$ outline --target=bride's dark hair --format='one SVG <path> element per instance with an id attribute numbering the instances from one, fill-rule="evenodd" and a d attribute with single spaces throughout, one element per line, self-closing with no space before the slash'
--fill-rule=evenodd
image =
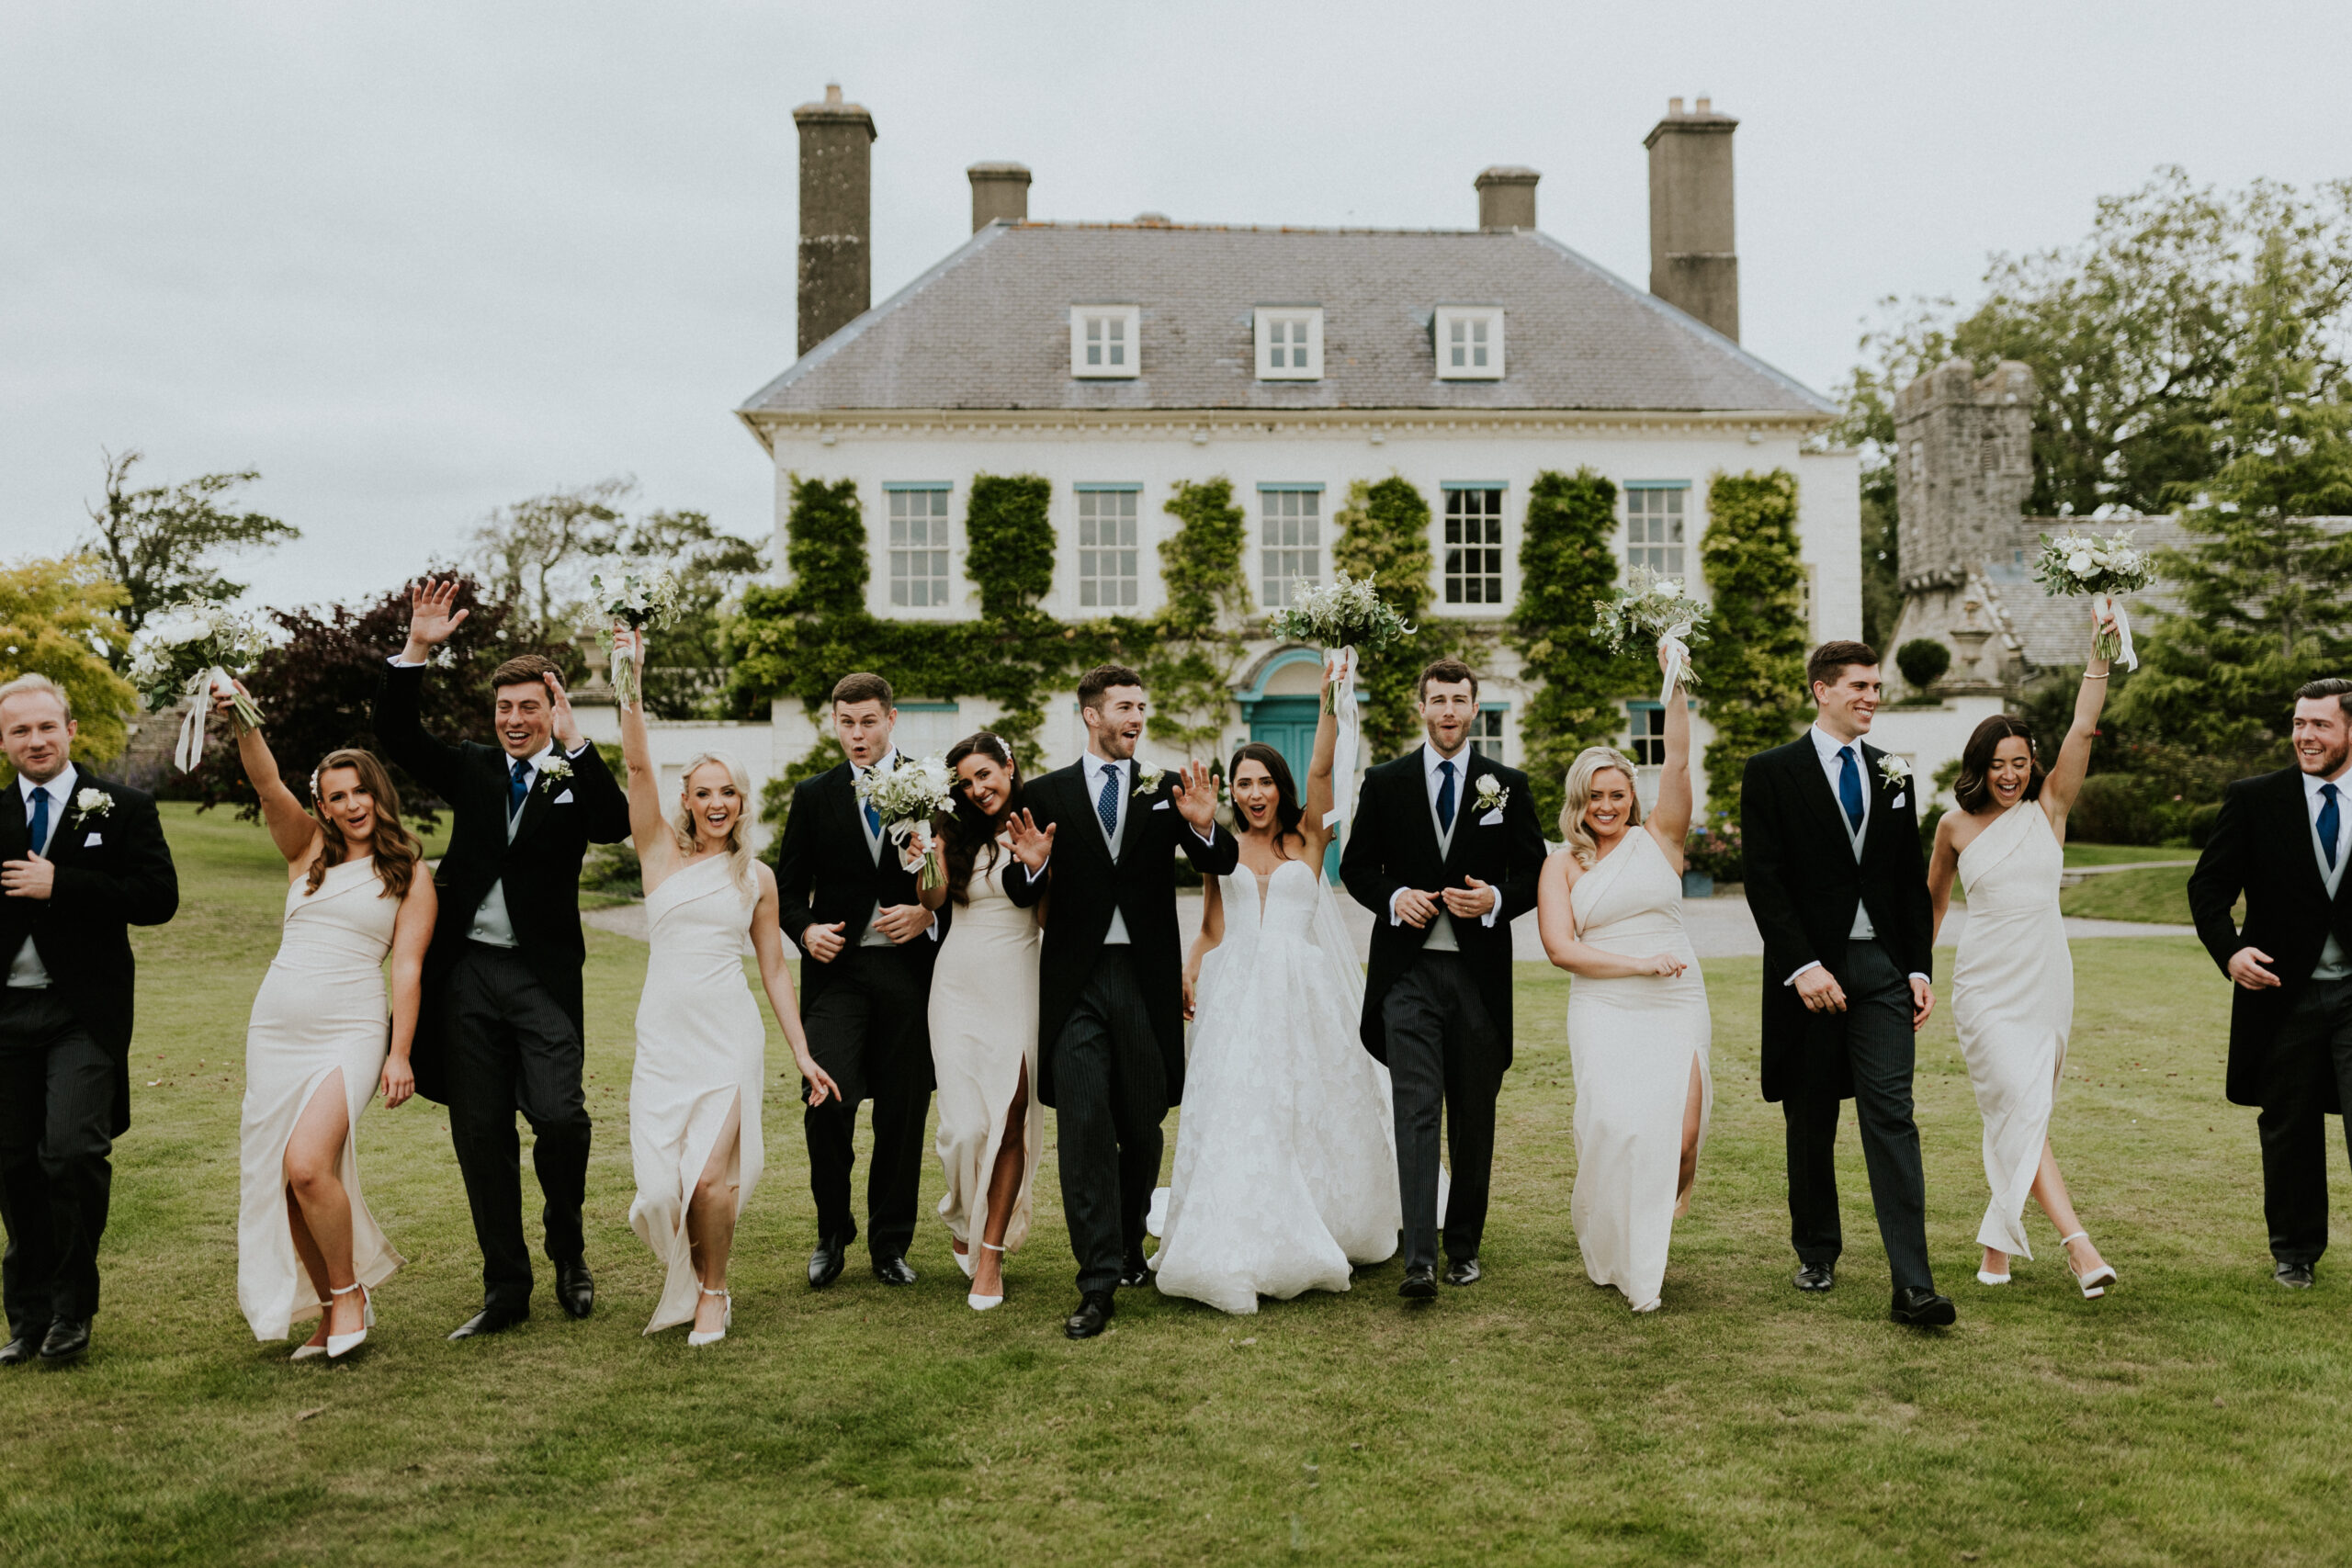
<path id="1" fill-rule="evenodd" d="M 2030 765 L 2028 781 L 2021 797 L 2027 801 L 2039 798 L 2046 773 L 2036 751 L 2030 728 L 2018 716 L 2004 714 L 1992 716 L 1980 722 L 1963 747 L 1959 773 L 1952 790 L 1961 810 L 1972 814 L 1984 810 L 1994 799 L 1987 779 L 2000 741 L 2013 738 L 2023 739 L 2028 746 Z"/>
<path id="2" fill-rule="evenodd" d="M 1285 842 L 1291 836 L 1303 836 L 1299 829 L 1305 813 L 1291 772 L 1281 752 L 1270 744 L 1253 741 L 1242 744 L 1234 753 L 1226 774 L 1228 794 L 1236 773 L 1244 761 L 1256 761 L 1266 768 L 1278 792 L 1274 814 L 1275 847 L 1284 859 L 1290 858 Z M 1234 812 L 1237 832 L 1244 831 L 1242 817 L 1237 805 Z"/>
<path id="3" fill-rule="evenodd" d="M 1022 791 L 1021 770 L 1005 741 L 995 733 L 982 730 L 956 742 L 945 754 L 944 764 L 952 775 L 964 759 L 978 754 L 994 761 L 1008 772 L 1010 782 L 1004 808 L 993 815 L 983 812 L 971 799 L 968 788 L 959 778 L 953 788 L 953 811 L 940 813 L 936 823 L 950 897 L 956 904 L 968 904 L 968 885 L 979 852 L 984 848 L 989 857 L 982 872 L 993 868 L 999 856 L 998 836 L 1011 812 L 1017 807 Z"/>

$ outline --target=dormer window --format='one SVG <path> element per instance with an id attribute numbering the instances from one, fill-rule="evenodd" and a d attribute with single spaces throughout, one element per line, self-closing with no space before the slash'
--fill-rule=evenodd
<path id="1" fill-rule="evenodd" d="M 1439 306 L 1433 317 L 1432 329 L 1438 378 L 1468 380 L 1498 379 L 1504 376 L 1504 310 L 1496 307 Z"/>
<path id="2" fill-rule="evenodd" d="M 1139 376 L 1139 306 L 1074 306 L 1071 311 L 1071 376 L 1081 378 L 1132 378 Z"/>
<path id="3" fill-rule="evenodd" d="M 1320 307 L 1257 307 L 1255 314 L 1256 371 L 1259 379 L 1317 380 L 1321 378 L 1323 355 L 1323 320 Z"/>

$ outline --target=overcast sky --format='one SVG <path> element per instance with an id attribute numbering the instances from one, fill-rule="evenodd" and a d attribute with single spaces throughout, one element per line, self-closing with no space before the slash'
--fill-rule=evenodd
<path id="1" fill-rule="evenodd" d="M 730 409 L 793 359 L 797 106 L 835 80 L 876 116 L 874 284 L 879 300 L 967 237 L 970 162 L 1026 162 L 1035 218 L 1439 227 L 1475 224 L 1474 174 L 1498 162 L 1539 168 L 1541 227 L 1637 285 L 1648 277 L 1645 136 L 1676 94 L 1737 116 L 1738 242 L 1746 345 L 1824 391 L 1851 363 L 1859 323 L 1885 294 L 1971 294 L 1989 253 L 2067 244 L 2086 231 L 2096 197 L 2134 188 L 2167 162 L 2224 186 L 2263 175 L 2302 186 L 2352 173 L 2352 121 L 2342 106 L 2352 6 L 2312 3 L 1966 4 L 1195 4 L 599 3 L 207 4 L 197 0 L 11 0 L 0 8 L 0 556 L 57 552 L 83 527 L 105 447 L 144 449 L 150 480 L 254 467 L 252 502 L 302 527 L 303 541 L 251 564 L 256 597 L 281 604 L 375 594 L 462 540 L 494 505 L 550 488 L 633 472 L 648 504 L 696 507 L 754 536 L 772 527 L 770 472 Z"/>

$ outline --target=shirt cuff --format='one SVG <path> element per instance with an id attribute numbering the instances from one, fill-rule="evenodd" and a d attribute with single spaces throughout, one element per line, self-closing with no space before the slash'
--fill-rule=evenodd
<path id="1" fill-rule="evenodd" d="M 388 661 L 391 667 L 402 669 L 425 667 L 425 661 L 410 660 L 400 655 L 390 656 Z"/>
<path id="2" fill-rule="evenodd" d="M 1931 977 L 1924 974 L 1913 972 L 1907 976 L 1907 978 L 1932 985 Z"/>
<path id="3" fill-rule="evenodd" d="M 1401 917 L 1396 910 L 1396 901 L 1407 889 L 1400 886 L 1392 896 L 1388 907 L 1389 920 L 1392 926 L 1402 925 Z"/>
<path id="4" fill-rule="evenodd" d="M 1481 919 L 1481 925 L 1490 929 L 1495 925 L 1499 913 L 1500 903 L 1499 891 L 1495 894 L 1495 901 Z"/>
<path id="5" fill-rule="evenodd" d="M 1195 838 L 1205 846 L 1214 845 L 1214 837 L 1216 829 L 1214 822 L 1205 833 L 1196 827 L 1194 828 L 1187 818 L 1186 825 Z"/>
<path id="6" fill-rule="evenodd" d="M 1819 961 L 1812 961 L 1792 973 L 1782 984 L 1792 987 L 1797 979 L 1809 971 L 1822 966 Z"/>
<path id="7" fill-rule="evenodd" d="M 594 745 L 593 741 L 584 739 L 580 745 L 566 751 L 565 755 L 568 759 L 580 757 Z"/>

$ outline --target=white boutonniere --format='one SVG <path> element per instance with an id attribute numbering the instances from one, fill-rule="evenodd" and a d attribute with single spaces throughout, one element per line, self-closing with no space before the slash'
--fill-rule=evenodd
<path id="1" fill-rule="evenodd" d="M 1144 798 L 1154 794 L 1172 778 L 1172 774 L 1163 771 L 1152 770 L 1148 773 L 1139 767 L 1137 773 L 1137 783 L 1133 793 L 1135 798 Z"/>
<path id="2" fill-rule="evenodd" d="M 85 787 L 74 796 L 73 806 L 77 824 L 94 818 L 103 817 L 110 813 L 114 806 L 111 796 L 101 789 Z"/>
<path id="3" fill-rule="evenodd" d="M 1900 757 L 1891 753 L 1883 753 L 1878 760 L 1878 768 L 1883 779 L 1891 785 L 1900 785 L 1911 778 L 1911 770 L 1905 761 Z"/>
<path id="4" fill-rule="evenodd" d="M 1510 794 L 1509 788 L 1500 785 L 1497 775 L 1490 773 L 1478 777 L 1474 789 L 1475 805 L 1482 811 L 1495 811 L 1502 809 L 1507 804 Z"/>
<path id="5" fill-rule="evenodd" d="M 574 774 L 569 761 L 560 755 L 549 759 L 540 770 L 540 779 L 543 787 L 552 789 L 571 780 Z"/>

